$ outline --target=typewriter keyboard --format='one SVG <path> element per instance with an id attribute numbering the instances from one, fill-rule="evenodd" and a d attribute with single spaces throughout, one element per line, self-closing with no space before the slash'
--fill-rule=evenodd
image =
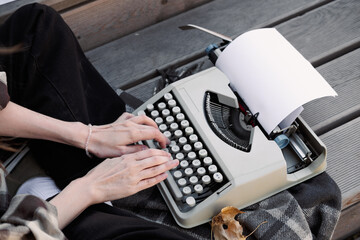
<path id="1" fill-rule="evenodd" d="M 167 93 L 155 103 L 147 104 L 146 109 L 138 114 L 145 114 L 153 119 L 157 124 L 159 129 L 171 142 L 164 150 L 170 153 L 174 159 L 178 159 L 180 163 L 176 168 L 169 171 L 168 177 L 165 181 L 166 185 L 178 207 L 183 212 L 188 211 L 211 195 L 224 185 L 228 181 L 222 171 L 204 142 L 192 125 L 186 114 L 178 104 L 172 93 Z"/>

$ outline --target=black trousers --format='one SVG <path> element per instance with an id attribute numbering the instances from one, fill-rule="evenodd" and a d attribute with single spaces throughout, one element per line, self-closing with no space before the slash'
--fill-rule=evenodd
<path id="1" fill-rule="evenodd" d="M 0 63 L 8 75 L 8 90 L 12 101 L 27 108 L 58 119 L 69 121 L 79 121 L 86 124 L 90 123 L 96 125 L 110 123 L 118 118 L 125 110 L 124 104 L 109 85 L 103 79 L 87 59 L 70 29 L 56 12 L 48 7 L 37 5 L 31 5 L 22 8 L 13 14 L 0 29 L 0 39 L 2 45 L 9 46 L 22 43 L 25 50 L 19 53 L 1 57 Z M 40 164 L 56 182 L 61 189 L 73 179 L 83 175 L 100 161 L 99 159 L 88 159 L 83 150 L 61 144 L 45 141 L 31 141 L 31 148 Z"/>
<path id="2" fill-rule="evenodd" d="M 11 101 L 40 113 L 66 121 L 76 121 L 97 125 L 110 123 L 116 120 L 125 110 L 124 103 L 91 64 L 84 54 L 72 32 L 60 16 L 51 8 L 37 4 L 33 4 L 24 7 L 15 12 L 0 28 L 0 45 L 5 46 L 12 46 L 19 43 L 23 43 L 24 51 L 17 53 L 0 57 L 0 64 L 7 74 L 8 80 L 8 89 Z M 69 239 L 190 239 L 181 233 L 163 226 L 140 219 L 118 209 L 99 204 L 88 209 L 64 230 Z M 85 155 L 84 150 L 52 142 L 36 140 L 31 142 L 31 148 L 40 164 L 55 181 L 61 189 L 72 180 L 85 174 L 93 167 L 99 163 L 102 159 L 90 159 Z"/>

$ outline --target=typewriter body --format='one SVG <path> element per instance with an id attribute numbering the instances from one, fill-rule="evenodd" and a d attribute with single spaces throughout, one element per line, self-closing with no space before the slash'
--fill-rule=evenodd
<path id="1" fill-rule="evenodd" d="M 182 227 L 189 228 L 207 222 L 225 206 L 234 206 L 241 209 L 306 180 L 324 171 L 326 167 L 326 147 L 300 116 L 297 118 L 292 126 L 286 133 L 290 143 L 281 149 L 274 140 L 276 136 L 270 136 L 264 132 L 260 124 L 254 124 L 246 113 L 246 106 L 242 106 L 241 99 L 232 90 L 229 86 L 229 79 L 218 69 L 214 67 L 173 83 L 165 88 L 134 111 L 136 115 L 145 114 L 154 119 L 163 133 L 171 140 L 171 144 L 165 150 L 170 152 L 172 156 L 180 161 L 179 167 L 168 172 L 169 178 L 157 185 L 177 223 Z M 158 143 L 151 141 L 142 142 L 152 148 L 158 148 Z"/>

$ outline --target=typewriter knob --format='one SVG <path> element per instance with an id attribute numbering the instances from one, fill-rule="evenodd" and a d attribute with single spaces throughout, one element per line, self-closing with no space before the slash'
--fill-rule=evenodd
<path id="1" fill-rule="evenodd" d="M 159 125 L 159 129 L 161 132 L 165 132 L 167 129 L 167 125 L 165 124 L 161 124 Z"/>
<path id="2" fill-rule="evenodd" d="M 170 124 L 174 122 L 174 117 L 172 116 L 167 116 L 166 119 L 167 124 Z"/>
<path id="3" fill-rule="evenodd" d="M 200 157 L 200 158 L 204 158 L 208 156 L 207 150 L 206 149 L 202 149 L 198 152 Z"/>
<path id="4" fill-rule="evenodd" d="M 189 127 L 189 125 L 190 125 L 188 120 L 182 120 L 180 123 L 180 124 L 183 129 L 187 129 L 185 128 Z"/>
<path id="5" fill-rule="evenodd" d="M 195 134 L 193 134 L 189 136 L 190 143 L 194 143 L 198 141 L 198 136 Z"/>
<path id="6" fill-rule="evenodd" d="M 159 117 L 159 112 L 157 110 L 154 110 L 152 111 L 151 112 L 152 119 L 153 117 L 154 119 L 158 117 Z"/>
<path id="7" fill-rule="evenodd" d="M 178 124 L 174 122 L 170 124 L 170 130 L 173 131 L 177 130 L 178 128 Z"/>
<path id="8" fill-rule="evenodd" d="M 203 192 L 203 188 L 202 185 L 198 184 L 197 183 L 194 187 L 195 192 L 198 193 L 202 193 Z"/>
<path id="9" fill-rule="evenodd" d="M 172 134 L 171 133 L 170 131 L 167 131 L 163 132 L 164 136 L 168 138 L 170 138 Z"/>
<path id="10" fill-rule="evenodd" d="M 196 157 L 196 153 L 192 151 L 187 154 L 187 158 L 190 160 L 194 160 Z"/>
<path id="11" fill-rule="evenodd" d="M 161 110 L 163 111 L 161 112 L 163 117 L 166 117 L 170 115 L 170 110 L 165 108 L 166 109 Z"/>
<path id="12" fill-rule="evenodd" d="M 203 161 L 205 165 L 206 166 L 210 166 L 212 163 L 213 162 L 211 157 L 205 157 L 203 160 Z"/>
<path id="13" fill-rule="evenodd" d="M 180 152 L 176 154 L 175 158 L 179 160 L 179 161 L 183 160 L 185 156 L 184 155 L 184 154 Z"/>
<path id="14" fill-rule="evenodd" d="M 178 170 L 174 172 L 173 175 L 175 178 L 181 178 L 182 176 L 182 172 L 179 170 Z"/>
<path id="15" fill-rule="evenodd" d="M 186 176 L 190 176 L 194 173 L 193 172 L 192 168 L 186 168 L 184 171 Z"/>
<path id="16" fill-rule="evenodd" d="M 194 207 L 196 203 L 196 201 L 194 197 L 190 196 L 186 198 L 186 202 L 190 207 Z"/>
<path id="17" fill-rule="evenodd" d="M 197 159 L 195 159 L 194 161 L 193 159 L 192 165 L 197 168 L 200 167 L 201 163 L 201 161 Z"/>
<path id="18" fill-rule="evenodd" d="M 193 128 L 191 127 L 186 127 L 185 130 L 185 134 L 188 136 L 193 134 L 194 132 Z"/>
<path id="19" fill-rule="evenodd" d="M 163 118 L 159 117 L 158 116 L 155 120 L 155 122 L 159 125 L 163 123 Z"/>
<path id="20" fill-rule="evenodd" d="M 177 154 L 180 150 L 179 146 L 175 145 L 171 147 L 171 152 L 176 154 L 176 152 Z"/>
<path id="21" fill-rule="evenodd" d="M 176 101 L 173 99 L 172 99 L 168 101 L 168 105 L 171 109 L 172 108 L 176 106 Z"/>
<path id="22" fill-rule="evenodd" d="M 181 111 L 180 107 L 176 106 L 172 108 L 173 115 L 176 115 L 181 112 Z"/>
<path id="23" fill-rule="evenodd" d="M 206 173 L 206 169 L 203 167 L 201 167 L 197 169 L 197 173 L 201 176 L 202 176 Z"/>
<path id="24" fill-rule="evenodd" d="M 152 104 L 148 104 L 146 107 L 149 112 L 153 111 L 154 109 L 154 105 Z"/>
<path id="25" fill-rule="evenodd" d="M 217 172 L 217 168 L 216 165 L 210 165 L 208 168 L 209 172 L 212 173 L 212 174 Z"/>
<path id="26" fill-rule="evenodd" d="M 180 186 L 184 186 L 188 183 L 187 182 L 185 178 L 180 178 L 178 181 L 178 185 Z"/>
<path id="27" fill-rule="evenodd" d="M 203 183 L 205 184 L 209 184 L 211 181 L 211 180 L 210 176 L 206 175 L 205 174 L 202 178 Z"/>
<path id="28" fill-rule="evenodd" d="M 160 102 L 158 105 L 158 108 L 160 111 L 166 108 L 166 104 L 164 102 Z"/>
<path id="29" fill-rule="evenodd" d="M 183 121 L 184 119 L 185 121 L 185 115 L 182 113 L 178 113 L 176 116 L 176 120 L 179 122 Z"/>
<path id="30" fill-rule="evenodd" d="M 189 153 L 192 149 L 191 145 L 190 144 L 186 144 L 183 146 L 183 150 L 185 153 Z"/>
<path id="31" fill-rule="evenodd" d="M 188 161 L 184 160 L 180 162 L 181 169 L 182 168 L 187 168 L 189 164 Z"/>
<path id="32" fill-rule="evenodd" d="M 191 194 L 191 188 L 188 186 L 187 186 L 183 188 L 183 192 L 186 196 L 187 195 Z"/>
<path id="33" fill-rule="evenodd" d="M 202 142 L 198 142 L 200 141 L 196 142 L 195 141 L 194 146 L 195 150 L 199 151 L 200 150 L 204 147 L 203 146 Z"/>
<path id="34" fill-rule="evenodd" d="M 173 97 L 171 93 L 166 93 L 164 94 L 164 98 L 167 102 L 168 101 L 172 99 L 173 99 Z"/>
<path id="35" fill-rule="evenodd" d="M 189 180 L 191 184 L 195 185 L 198 181 L 198 178 L 195 176 L 191 176 Z"/>
<path id="36" fill-rule="evenodd" d="M 216 172 L 213 176 L 213 179 L 216 180 L 214 181 L 219 183 L 223 181 L 223 177 L 221 173 L 220 172 Z"/>
<path id="37" fill-rule="evenodd" d="M 187 143 L 187 138 L 185 137 L 180 137 L 179 140 L 179 145 L 183 145 Z"/>

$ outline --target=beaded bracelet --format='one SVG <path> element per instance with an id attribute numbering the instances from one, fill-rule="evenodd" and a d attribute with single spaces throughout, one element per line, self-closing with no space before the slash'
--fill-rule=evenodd
<path id="1" fill-rule="evenodd" d="M 88 134 L 88 135 L 85 145 L 85 149 L 86 155 L 90 158 L 92 158 L 92 156 L 88 150 L 88 146 L 91 138 L 92 132 L 92 125 L 90 124 L 88 124 L 89 129 Z"/>

